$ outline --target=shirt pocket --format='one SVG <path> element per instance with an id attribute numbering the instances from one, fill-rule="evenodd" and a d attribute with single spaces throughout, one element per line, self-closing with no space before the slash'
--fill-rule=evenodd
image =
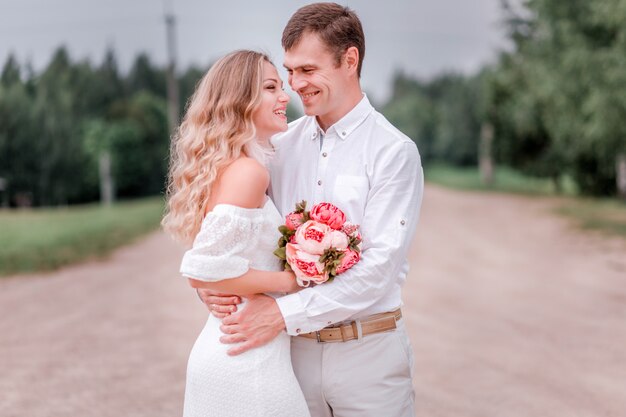
<path id="1" fill-rule="evenodd" d="M 340 175 L 336 177 L 333 192 L 333 200 L 338 207 L 345 212 L 350 222 L 360 224 L 363 217 L 369 190 L 369 182 L 367 177 L 362 176 Z"/>

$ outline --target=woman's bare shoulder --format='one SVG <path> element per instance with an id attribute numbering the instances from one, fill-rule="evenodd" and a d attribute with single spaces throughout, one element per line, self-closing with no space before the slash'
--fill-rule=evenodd
<path id="1" fill-rule="evenodd" d="M 253 158 L 241 157 L 234 161 L 225 168 L 220 176 L 220 184 L 218 194 L 214 196 L 217 204 L 230 204 L 246 208 L 256 208 L 262 206 L 265 200 L 265 194 L 269 184 L 269 172 L 263 165 Z"/>

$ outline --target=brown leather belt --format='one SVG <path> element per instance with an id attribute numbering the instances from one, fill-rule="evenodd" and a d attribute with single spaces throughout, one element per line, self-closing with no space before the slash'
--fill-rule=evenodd
<path id="1" fill-rule="evenodd" d="M 312 339 L 316 339 L 319 343 L 334 342 L 343 342 L 357 339 L 358 335 L 357 324 L 355 320 L 347 324 L 324 328 L 323 330 L 298 335 L 301 337 Z M 360 320 L 362 332 L 362 336 L 388 331 L 396 328 L 396 323 L 402 316 L 401 309 L 394 310 L 396 311 L 375 314 Z"/>

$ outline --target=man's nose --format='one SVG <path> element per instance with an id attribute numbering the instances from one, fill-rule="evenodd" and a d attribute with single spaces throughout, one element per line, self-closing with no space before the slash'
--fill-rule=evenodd
<path id="1" fill-rule="evenodd" d="M 297 91 L 303 88 L 307 85 L 306 81 L 301 77 L 297 75 L 293 74 L 290 78 L 290 85 L 293 91 Z"/>

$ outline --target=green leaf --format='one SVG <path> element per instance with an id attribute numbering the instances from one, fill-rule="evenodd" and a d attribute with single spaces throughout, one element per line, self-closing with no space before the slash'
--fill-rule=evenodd
<path id="1" fill-rule="evenodd" d="M 284 225 L 282 225 L 278 227 L 278 229 L 283 236 L 289 237 L 296 233 L 294 232 L 296 231 L 291 230 L 286 226 Z"/>
<path id="2" fill-rule="evenodd" d="M 295 212 L 298 213 L 303 213 L 305 212 L 307 203 L 306 200 L 302 200 L 301 202 L 296 204 L 296 208 Z"/>
<path id="3" fill-rule="evenodd" d="M 286 260 L 286 247 L 279 247 L 272 253 L 276 256 L 281 259 Z"/>
<path id="4" fill-rule="evenodd" d="M 327 266 L 334 262 L 339 262 L 339 261 L 345 254 L 345 253 L 339 250 L 332 248 L 328 248 L 330 249 L 326 249 L 320 258 L 320 262 L 326 265 Z"/>
<path id="5" fill-rule="evenodd" d="M 350 245 L 349 248 L 355 252 L 359 254 L 361 253 L 361 249 L 358 246 L 354 245 Z"/>

